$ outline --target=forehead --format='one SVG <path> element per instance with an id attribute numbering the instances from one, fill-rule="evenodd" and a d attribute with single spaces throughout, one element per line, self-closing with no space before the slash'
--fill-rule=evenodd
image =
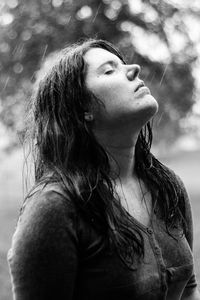
<path id="1" fill-rule="evenodd" d="M 84 58 L 85 61 L 87 65 L 88 69 L 92 69 L 92 70 L 96 69 L 100 66 L 108 61 L 112 61 L 111 60 L 118 62 L 122 62 L 120 58 L 116 55 L 104 49 L 100 48 L 91 48 L 85 53 Z"/>

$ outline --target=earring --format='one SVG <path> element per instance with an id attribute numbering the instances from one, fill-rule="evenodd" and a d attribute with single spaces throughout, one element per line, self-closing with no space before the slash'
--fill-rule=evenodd
<path id="1" fill-rule="evenodd" d="M 91 113 L 85 112 L 84 117 L 86 121 L 90 121 L 89 122 L 94 120 L 94 117 Z"/>

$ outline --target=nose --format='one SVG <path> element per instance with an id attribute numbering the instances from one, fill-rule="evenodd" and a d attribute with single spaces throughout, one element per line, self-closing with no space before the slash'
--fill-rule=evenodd
<path id="1" fill-rule="evenodd" d="M 127 78 L 132 81 L 133 80 L 137 77 L 138 77 L 140 72 L 141 68 L 140 66 L 136 64 L 131 64 L 133 65 L 127 65 Z"/>

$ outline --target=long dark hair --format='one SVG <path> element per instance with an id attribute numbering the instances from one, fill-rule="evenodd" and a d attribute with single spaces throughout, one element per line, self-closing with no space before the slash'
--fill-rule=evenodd
<path id="1" fill-rule="evenodd" d="M 30 128 L 27 132 L 33 144 L 33 151 L 35 174 L 35 184 L 39 185 L 43 183 L 58 182 L 69 197 L 75 204 L 82 217 L 104 236 L 109 245 L 116 248 L 120 256 L 127 265 L 131 265 L 133 254 L 137 254 L 141 257 L 144 253 L 143 238 L 132 218 L 121 205 L 119 198 L 115 196 L 113 182 L 110 177 L 110 167 L 108 154 L 95 138 L 90 123 L 85 121 L 84 112 L 92 110 L 95 99 L 85 86 L 85 76 L 86 66 L 83 55 L 91 48 L 102 48 L 116 55 L 125 63 L 124 59 L 117 49 L 107 41 L 90 39 L 67 47 L 59 53 L 57 61 L 51 69 L 40 82 L 37 90 L 32 99 L 30 111 L 32 115 L 32 120 Z M 165 221 L 167 230 L 170 234 L 170 227 L 179 224 L 184 225 L 184 202 L 175 176 L 151 154 L 150 150 L 152 142 L 152 131 L 150 121 L 141 130 L 137 140 L 135 152 L 135 171 L 139 179 L 143 181 L 150 191 L 153 201 L 154 211 L 162 215 Z"/>

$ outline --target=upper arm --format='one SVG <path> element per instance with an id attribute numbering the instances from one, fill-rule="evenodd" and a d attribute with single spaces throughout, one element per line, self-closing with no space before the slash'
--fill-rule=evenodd
<path id="1" fill-rule="evenodd" d="M 72 299 L 74 288 L 77 269 L 77 242 L 75 214 L 68 204 L 67 207 L 64 199 L 60 194 L 51 191 L 44 194 L 40 193 L 35 198 L 28 202 L 19 222 L 15 233 L 13 237 L 12 246 L 8 256 L 13 286 L 13 290 L 16 300 L 36 300 L 65 299 L 63 298 Z"/>
<path id="2" fill-rule="evenodd" d="M 189 245 L 192 251 L 193 251 L 193 221 L 191 205 L 189 197 L 185 187 L 182 181 L 179 178 L 179 180 L 181 187 L 183 198 L 184 199 L 185 211 L 184 215 L 186 223 L 187 229 L 185 235 Z"/>

